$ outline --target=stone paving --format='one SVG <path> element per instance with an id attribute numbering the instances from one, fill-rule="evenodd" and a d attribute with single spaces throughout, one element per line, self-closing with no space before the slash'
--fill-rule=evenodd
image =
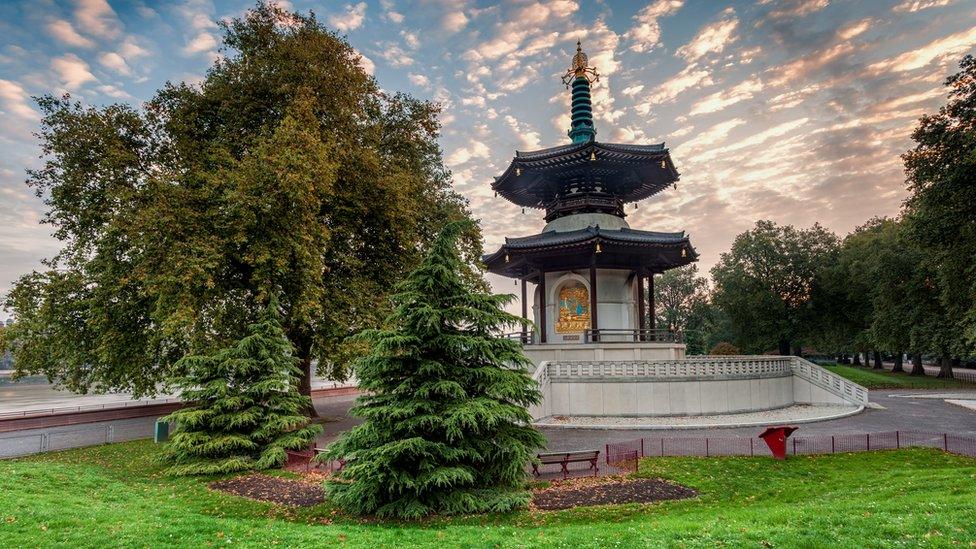
<path id="1" fill-rule="evenodd" d="M 787 407 L 762 411 L 728 414 L 684 416 L 676 417 L 659 416 L 639 417 L 553 416 L 539 421 L 536 426 L 542 428 L 572 428 L 576 426 L 589 428 L 626 429 L 659 430 L 679 428 L 689 429 L 694 428 L 740 427 L 781 423 L 795 424 L 826 420 L 860 412 L 861 407 L 857 406 L 797 404 Z"/>
<path id="2" fill-rule="evenodd" d="M 912 430 L 955 433 L 963 435 L 976 436 L 976 411 L 928 397 L 940 392 L 877 390 L 870 392 L 870 400 L 882 408 L 867 409 L 858 414 L 844 418 L 800 425 L 800 434 L 833 434 Z M 588 449 L 601 449 L 607 442 L 638 439 L 649 435 L 644 430 L 540 428 L 549 441 L 548 448 L 552 451 Z M 109 422 L 22 432 L 0 434 L 0 455 L 13 455 L 2 450 L 13 448 L 14 444 L 30 447 L 34 442 L 28 437 L 36 437 L 45 432 L 57 437 L 61 444 L 72 446 L 105 442 L 106 430 Z M 318 441 L 325 445 L 340 433 L 358 423 L 359 419 L 348 416 L 348 411 L 355 399 L 354 395 L 315 399 L 315 406 L 320 415 L 329 419 L 324 425 L 325 431 Z M 654 432 L 653 437 L 756 436 L 761 429 L 757 427 L 733 428 L 678 429 Z M 154 417 L 111 422 L 114 441 L 151 437 Z M 952 397 L 962 400 L 976 400 L 976 391 L 963 391 L 953 390 Z"/>

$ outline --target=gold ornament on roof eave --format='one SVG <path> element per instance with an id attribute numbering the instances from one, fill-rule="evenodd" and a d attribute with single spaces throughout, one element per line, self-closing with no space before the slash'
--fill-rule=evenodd
<path id="1" fill-rule="evenodd" d="M 599 81 L 599 75 L 596 71 L 596 67 L 587 66 L 588 61 L 588 57 L 582 50 L 580 41 L 578 39 L 577 44 L 577 51 L 572 60 L 572 66 L 562 78 L 562 82 L 569 88 L 573 80 L 578 77 L 586 78 L 588 82 L 593 83 Z"/>

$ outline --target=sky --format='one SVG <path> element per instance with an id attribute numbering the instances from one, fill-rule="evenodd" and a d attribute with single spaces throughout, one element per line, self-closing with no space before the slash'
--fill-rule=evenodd
<path id="1" fill-rule="evenodd" d="M 665 142 L 681 175 L 678 185 L 627 209 L 629 224 L 642 230 L 687 231 L 700 256 L 699 267 L 706 273 L 736 236 L 762 218 L 806 228 L 816 221 L 842 235 L 873 216 L 896 215 L 906 194 L 900 155 L 911 147 L 910 134 L 921 114 L 935 112 L 945 101 L 944 79 L 954 72 L 963 54 L 976 52 L 976 0 L 758 0 L 743 2 L 677 0 L 577 2 L 573 0 L 484 2 L 458 0 L 294 1 L 281 4 L 299 11 L 313 10 L 321 21 L 343 33 L 361 55 L 360 63 L 386 90 L 403 90 L 443 105 L 441 145 L 457 190 L 469 199 L 473 214 L 482 221 L 486 251 L 495 251 L 505 238 L 538 233 L 544 224 L 540 210 L 525 211 L 493 195 L 489 183 L 506 168 L 515 152 L 568 143 L 569 93 L 560 82 L 579 39 L 601 76 L 593 88 L 597 141 L 640 144 Z M 38 166 L 40 149 L 34 136 L 40 117 L 32 96 L 67 93 L 87 104 L 142 103 L 166 81 L 198 81 L 221 52 L 217 20 L 241 16 L 253 1 L 194 0 L 125 2 L 100 0 L 0 0 L 0 293 L 59 249 L 50 226 L 40 224 L 45 206 L 24 183 L 25 169 Z M 515 292 L 511 280 L 490 279 L 498 291 Z"/>

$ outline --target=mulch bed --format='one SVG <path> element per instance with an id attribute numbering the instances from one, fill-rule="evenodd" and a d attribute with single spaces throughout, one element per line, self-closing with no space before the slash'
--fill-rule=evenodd
<path id="1" fill-rule="evenodd" d="M 600 477 L 597 478 L 573 479 L 553 482 L 549 487 L 533 491 L 532 506 L 540 510 L 551 510 L 566 509 L 583 506 L 635 503 L 642 503 L 689 498 L 697 496 L 697 491 L 687 487 L 659 479 L 630 479 L 618 477 Z"/>
<path id="2" fill-rule="evenodd" d="M 261 501 L 294 506 L 311 506 L 324 502 L 324 493 L 321 482 L 311 482 L 303 480 L 295 480 L 255 474 L 210 483 L 209 488 Z"/>
<path id="3" fill-rule="evenodd" d="M 589 477 L 555 481 L 545 488 L 532 490 L 532 508 L 539 510 L 555 510 L 586 506 L 632 503 L 645 503 L 694 497 L 698 495 L 694 489 L 659 479 L 635 479 L 620 477 Z M 323 475 L 311 474 L 301 481 L 258 474 L 252 474 L 210 483 L 209 488 L 261 501 L 294 506 L 311 506 L 324 502 Z"/>

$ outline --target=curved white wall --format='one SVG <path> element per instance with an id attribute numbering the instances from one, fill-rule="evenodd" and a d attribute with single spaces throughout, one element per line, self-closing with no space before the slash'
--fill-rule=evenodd
<path id="1" fill-rule="evenodd" d="M 615 215 L 602 213 L 581 213 L 557 218 L 550 222 L 544 227 L 543 232 L 563 232 L 584 229 L 588 227 L 599 227 L 602 229 L 607 229 L 618 230 L 622 228 L 629 228 L 629 224 L 622 218 Z"/>

